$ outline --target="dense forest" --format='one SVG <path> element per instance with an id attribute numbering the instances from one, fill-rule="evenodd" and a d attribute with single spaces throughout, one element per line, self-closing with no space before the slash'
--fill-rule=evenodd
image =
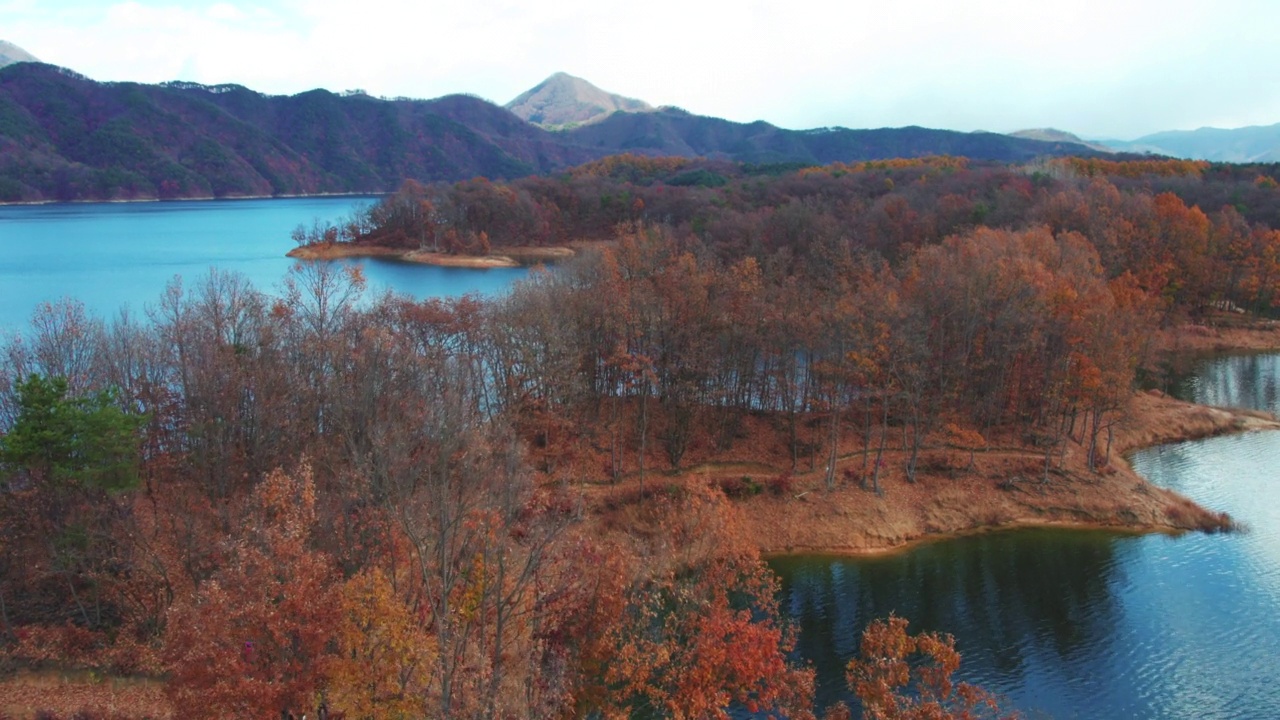
<path id="1" fill-rule="evenodd" d="M 571 131 L 549 132 L 488 101 L 460 94 L 429 100 L 373 97 L 358 90 L 336 93 L 318 89 L 291 96 L 269 96 L 238 85 L 102 83 L 55 66 L 25 62 L 0 68 L 0 202 L 206 198 L 332 193 L 376 193 L 392 191 L 405 177 L 423 181 L 455 181 L 472 177 L 507 178 L 560 171 L 583 162 L 626 151 L 658 156 L 709 156 L 741 161 L 822 163 L 947 153 L 1005 161 L 1023 161 L 1039 156 L 1093 152 L 1075 143 L 1053 143 L 989 133 L 964 133 L 926 128 L 787 130 L 761 122 L 743 124 L 667 109 L 653 113 L 623 113 Z"/>
<path id="2" fill-rule="evenodd" d="M 627 156 L 604 159 L 552 177 L 407 186 L 339 224 L 299 229 L 299 238 L 488 253 L 505 245 L 580 244 L 580 257 L 552 271 L 536 271 L 504 297 L 420 301 L 367 294 L 359 271 L 323 261 L 297 265 L 277 298 L 228 273 L 175 282 L 144 317 L 91 318 L 73 299 L 36 309 L 29 328 L 0 347 L 0 472 L 0 633 L 9 665 L 67 664 L 157 678 L 176 717 L 269 717 L 324 705 L 349 717 L 710 717 L 738 708 L 805 718 L 811 714 L 812 673 L 791 661 L 792 629 L 778 617 L 775 580 L 744 533 L 743 497 L 841 491 L 877 498 L 890 471 L 910 483 L 940 467 L 957 472 L 986 444 L 1014 444 L 1035 455 L 1038 483 L 1070 482 L 1058 472 L 1065 447 L 1083 448 L 1090 472 L 1107 472 L 1110 440 L 1158 325 L 1214 311 L 1273 313 L 1280 263 L 1278 167 L 1060 159 L 1013 167 L 946 157 L 802 168 Z M 870 630 L 849 677 L 869 716 L 904 717 L 911 702 L 934 702 L 952 716 L 992 709 L 985 694 L 949 683 L 958 658 L 943 636 L 910 636 L 894 618 Z M 766 477 L 681 475 L 681 469 L 763 454 L 783 471 Z M 854 445 L 856 459 L 837 462 L 837 448 Z"/>

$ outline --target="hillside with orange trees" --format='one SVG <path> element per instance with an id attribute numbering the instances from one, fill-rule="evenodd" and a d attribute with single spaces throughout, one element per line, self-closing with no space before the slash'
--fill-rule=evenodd
<path id="1" fill-rule="evenodd" d="M 92 318 L 74 300 L 43 306 L 0 353 L 0 638 L 5 666 L 27 679 L 0 687 L 0 712 L 77 712 L 66 704 L 32 707 L 30 690 L 52 670 L 139 678 L 121 690 L 173 717 L 270 717 L 329 709 L 352 716 L 525 717 L 612 716 L 713 717 L 746 710 L 803 718 L 813 714 L 810 670 L 792 664 L 793 630 L 780 618 L 763 552 L 881 550 L 948 534 L 1030 524 L 1081 524 L 1139 531 L 1225 530 L 1232 520 L 1133 476 L 1122 453 L 1148 443 L 1274 426 L 1274 417 L 1192 406 L 1136 390 L 1140 370 L 1156 383 L 1168 329 L 1200 323 L 1183 335 L 1266 346 L 1273 331 L 1210 327 L 1273 313 L 1280 244 L 1266 205 L 1202 207 L 1193 198 L 1247 187 L 1265 193 L 1248 172 L 1227 178 L 1103 177 L 939 159 L 819 170 L 619 158 L 561 178 L 409 187 L 338 226 L 298 231 L 356 245 L 470 255 L 480 247 L 582 245 L 579 255 L 493 299 L 368 297 L 360 271 L 324 262 L 298 264 L 277 297 L 228 272 L 169 287 L 146 322 Z M 111 701 L 72 687 L 66 694 L 109 716 Z"/>

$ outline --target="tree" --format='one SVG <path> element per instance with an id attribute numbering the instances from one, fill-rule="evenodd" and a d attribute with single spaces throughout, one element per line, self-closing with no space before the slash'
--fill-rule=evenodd
<path id="1" fill-rule="evenodd" d="M 435 641 L 414 617 L 414 609 L 398 595 L 390 579 L 378 567 L 364 570 L 346 582 L 337 600 L 341 605 L 341 616 L 337 631 L 339 654 L 329 665 L 328 701 L 353 717 L 407 718 L 421 716 L 425 711 L 426 683 L 435 659 Z"/>
<path id="2" fill-rule="evenodd" d="M 69 399 L 66 378 L 32 375 L 24 382 L 15 383 L 19 409 L 16 423 L 0 440 L 0 465 L 25 473 L 31 482 L 57 490 L 73 486 L 88 489 L 119 491 L 134 487 L 138 481 L 138 432 L 146 420 L 143 416 L 125 412 L 117 406 L 115 392 L 108 390 Z"/>
<path id="3" fill-rule="evenodd" d="M 979 718 L 999 716 L 999 707 L 995 697 L 981 688 L 967 683 L 955 683 L 951 677 L 959 667 L 961 658 L 951 635 L 927 632 L 912 636 L 907 632 L 908 620 L 891 615 L 888 619 L 873 621 L 863 633 L 859 655 L 848 663 L 848 680 L 862 703 L 864 717 L 874 720 L 975 720 Z"/>
<path id="4" fill-rule="evenodd" d="M 245 525 L 226 545 L 228 564 L 200 587 L 194 596 L 171 607 L 165 653 L 170 673 L 166 690 L 179 716 L 194 718 L 275 718 L 284 709 L 309 708 L 333 659 L 332 649 L 343 604 L 332 557 L 309 547 L 316 524 L 315 493 L 310 467 L 305 464 L 292 475 L 278 470 L 265 477 L 248 499 Z"/>
<path id="5" fill-rule="evenodd" d="M 812 670 L 790 665 L 786 659 L 795 639 L 778 612 L 776 579 L 741 536 L 744 520 L 739 510 L 707 486 L 691 485 L 648 504 L 635 522 L 637 534 L 652 538 L 638 553 L 632 583 L 624 591 L 625 604 L 585 654 L 588 667 L 601 667 L 600 690 L 586 696 L 598 699 L 596 710 L 605 717 L 728 718 L 732 704 L 771 717 L 811 718 L 806 709 L 812 701 Z"/>
<path id="6" fill-rule="evenodd" d="M 23 518 L 17 534 L 27 534 L 41 550 L 27 561 L 30 568 L 50 570 L 44 577 L 57 580 L 67 591 L 60 604 L 73 612 L 84 628 L 97 628 L 107 614 L 99 584 L 101 573 L 111 566 L 113 549 L 103 529 L 110 523 L 113 507 L 102 495 L 123 491 L 138 485 L 139 431 L 146 418 L 125 412 L 115 405 L 115 395 L 111 390 L 69 399 L 66 379 L 32 375 L 24 382 L 14 383 L 18 409 L 16 420 L 6 436 L 0 437 L 0 468 L 9 471 L 12 492 L 4 493 L 4 511 Z"/>

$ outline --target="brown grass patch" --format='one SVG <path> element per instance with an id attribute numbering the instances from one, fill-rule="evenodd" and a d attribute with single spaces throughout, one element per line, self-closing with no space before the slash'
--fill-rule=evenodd
<path id="1" fill-rule="evenodd" d="M 151 718 L 159 720 L 173 717 L 172 710 L 163 694 L 163 682 L 150 678 L 127 678 L 102 676 L 89 671 L 43 671 L 22 671 L 0 681 L 0 717 L 24 720 L 31 718 L 52 719 L 115 720 Z"/>

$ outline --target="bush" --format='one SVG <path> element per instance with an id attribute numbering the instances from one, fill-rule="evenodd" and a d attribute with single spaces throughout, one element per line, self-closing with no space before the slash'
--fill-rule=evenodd
<path id="1" fill-rule="evenodd" d="M 782 496 L 792 494 L 795 488 L 794 478 L 789 471 L 785 471 L 775 477 L 770 479 L 767 484 L 769 492 L 775 496 Z"/>
<path id="2" fill-rule="evenodd" d="M 762 486 L 749 476 L 743 476 L 740 478 L 721 478 L 718 482 L 719 487 L 726 497 L 733 499 L 740 499 L 760 494 L 763 490 Z"/>

